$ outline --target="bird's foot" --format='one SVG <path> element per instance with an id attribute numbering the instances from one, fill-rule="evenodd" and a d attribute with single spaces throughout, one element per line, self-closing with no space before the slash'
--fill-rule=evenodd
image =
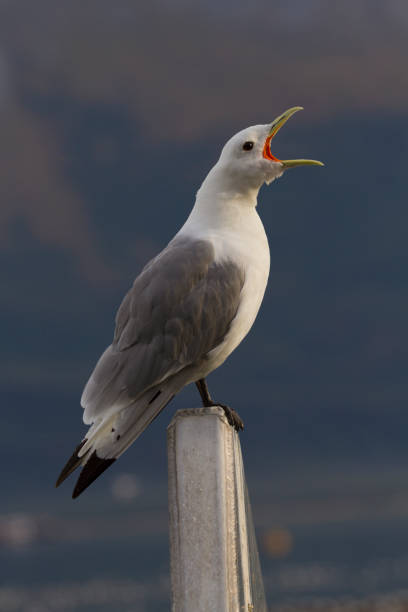
<path id="1" fill-rule="evenodd" d="M 244 425 L 243 422 L 236 411 L 224 404 L 218 403 L 213 401 L 209 392 L 207 384 L 205 378 L 196 381 L 196 385 L 200 394 L 204 407 L 213 407 L 218 406 L 222 408 L 230 425 L 235 428 L 237 432 L 244 429 Z"/>
<path id="2" fill-rule="evenodd" d="M 222 408 L 224 412 L 229 424 L 238 432 L 244 429 L 244 424 L 238 413 L 227 405 L 219 403 L 213 402 L 209 406 L 218 406 Z"/>

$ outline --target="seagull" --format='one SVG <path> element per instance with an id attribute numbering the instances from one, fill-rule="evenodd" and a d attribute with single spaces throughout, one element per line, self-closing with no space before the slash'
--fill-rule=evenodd
<path id="1" fill-rule="evenodd" d="M 307 165 L 322 166 L 322 162 L 306 159 L 280 160 L 271 153 L 271 141 L 288 119 L 303 107 L 296 106 L 285 111 L 270 124 L 253 126 L 236 133 L 223 147 L 218 161 L 208 174 L 197 193 L 194 206 L 184 225 L 164 249 L 146 265 L 123 300 L 116 315 L 114 338 L 97 363 L 83 391 L 81 403 L 84 410 L 83 419 L 89 430 L 64 467 L 57 481 L 57 487 L 78 467 L 82 468 L 72 495 L 75 499 L 128 448 L 182 388 L 191 383 L 196 383 L 204 407 L 221 406 L 231 426 L 238 430 L 243 429 L 243 424 L 238 414 L 231 408 L 212 399 L 205 378 L 223 363 L 251 329 L 263 299 L 269 273 L 270 259 L 267 237 L 256 208 L 259 189 L 264 183 L 269 184 L 290 168 Z"/>

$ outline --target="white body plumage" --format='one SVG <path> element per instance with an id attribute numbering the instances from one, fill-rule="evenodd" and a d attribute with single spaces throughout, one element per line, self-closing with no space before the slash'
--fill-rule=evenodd
<path id="1" fill-rule="evenodd" d="M 166 405 L 186 384 L 197 382 L 203 402 L 212 401 L 205 385 L 205 377 L 222 363 L 239 344 L 252 327 L 263 298 L 269 274 L 270 258 L 267 238 L 256 209 L 258 192 L 263 183 L 269 184 L 289 167 L 321 163 L 308 160 L 277 160 L 270 151 L 270 141 L 278 130 L 299 107 L 293 107 L 279 117 L 270 125 L 253 126 L 234 135 L 224 147 L 218 161 L 208 174 L 197 194 L 195 204 L 186 222 L 166 248 L 144 268 L 118 310 L 114 340 L 100 358 L 84 390 L 81 401 L 84 411 L 84 422 L 90 426 L 85 438 L 64 467 L 57 484 L 61 482 L 79 465 L 84 466 L 72 495 L 77 496 L 127 449 Z M 236 414 L 231 422 L 239 428 L 243 425 Z"/>

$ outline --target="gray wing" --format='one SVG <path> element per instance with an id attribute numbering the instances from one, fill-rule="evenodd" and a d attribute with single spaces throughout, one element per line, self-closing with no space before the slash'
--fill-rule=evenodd
<path id="1" fill-rule="evenodd" d="M 230 261 L 215 264 L 213 246 L 205 240 L 196 241 L 185 238 L 177 238 L 172 241 L 158 256 L 146 265 L 123 300 L 116 317 L 116 326 L 113 343 L 102 356 L 84 390 L 82 402 L 87 414 L 86 422 L 117 402 L 128 403 L 129 398 L 136 399 L 150 387 L 184 368 L 201 360 L 224 339 L 237 312 L 244 280 L 244 271 Z"/>

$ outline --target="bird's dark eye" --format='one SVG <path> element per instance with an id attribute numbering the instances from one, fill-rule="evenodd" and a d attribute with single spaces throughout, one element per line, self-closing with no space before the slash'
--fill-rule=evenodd
<path id="1" fill-rule="evenodd" d="M 242 150 L 249 151 L 253 149 L 254 143 L 252 141 L 248 141 L 244 143 L 242 148 L 244 149 Z"/>

